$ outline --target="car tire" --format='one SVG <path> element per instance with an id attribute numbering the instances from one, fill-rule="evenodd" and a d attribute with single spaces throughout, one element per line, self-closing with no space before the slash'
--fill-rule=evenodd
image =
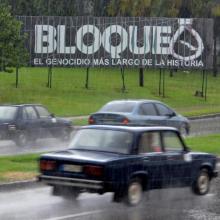
<path id="1" fill-rule="evenodd" d="M 189 134 L 188 133 L 187 129 L 185 125 L 181 125 L 179 129 L 180 134 L 184 137 L 185 137 Z"/>
<path id="2" fill-rule="evenodd" d="M 122 202 L 125 196 L 124 197 L 124 192 L 121 188 L 121 190 L 119 190 L 115 192 L 114 192 L 113 196 L 112 201 L 118 203 Z"/>
<path id="3" fill-rule="evenodd" d="M 192 189 L 195 194 L 200 195 L 204 195 L 208 193 L 209 192 L 210 184 L 210 178 L 209 173 L 207 169 L 201 169 L 197 177 L 192 186 Z"/>
<path id="4" fill-rule="evenodd" d="M 63 142 L 69 142 L 71 135 L 71 131 L 70 130 L 65 128 L 65 129 L 62 130 L 60 136 L 60 140 Z"/>
<path id="5" fill-rule="evenodd" d="M 0 133 L 0 140 L 4 140 L 7 136 L 6 132 L 2 131 Z"/>
<path id="6" fill-rule="evenodd" d="M 71 201 L 75 201 L 78 197 L 80 193 L 81 192 L 70 187 L 60 186 L 53 186 L 52 195 L 57 196 L 61 196 L 63 199 Z"/>
<path id="7" fill-rule="evenodd" d="M 26 131 L 20 131 L 16 134 L 15 139 L 16 140 L 14 140 L 17 146 L 19 146 L 24 147 L 28 145 L 29 141 L 28 136 Z"/>
<path id="8" fill-rule="evenodd" d="M 130 206 L 137 206 L 141 201 L 143 197 L 143 187 L 142 182 L 140 178 L 133 178 L 135 179 L 131 179 L 127 188 L 127 192 L 125 196 L 125 203 Z"/>

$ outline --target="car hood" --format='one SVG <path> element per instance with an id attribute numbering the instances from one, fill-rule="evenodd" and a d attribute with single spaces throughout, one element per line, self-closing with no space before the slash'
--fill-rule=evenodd
<path id="1" fill-rule="evenodd" d="M 58 117 L 53 118 L 59 123 L 70 125 L 71 125 L 71 120 L 69 120 L 64 118 Z"/>
<path id="2" fill-rule="evenodd" d="M 190 121 L 188 118 L 180 114 L 177 114 L 177 117 L 183 121 L 187 123 L 191 122 Z"/>
<path id="3" fill-rule="evenodd" d="M 189 153 L 196 159 L 197 159 L 212 158 L 217 159 L 216 155 L 210 153 L 202 152 L 196 152 L 194 151 Z"/>
<path id="4" fill-rule="evenodd" d="M 126 157 L 128 155 L 114 153 L 108 152 L 91 151 L 83 150 L 76 150 L 68 149 L 68 150 L 56 152 L 54 153 L 45 154 L 41 156 L 41 159 L 50 159 L 66 161 L 70 161 L 86 163 L 88 162 L 97 163 L 106 163 L 115 160 L 121 159 Z"/>

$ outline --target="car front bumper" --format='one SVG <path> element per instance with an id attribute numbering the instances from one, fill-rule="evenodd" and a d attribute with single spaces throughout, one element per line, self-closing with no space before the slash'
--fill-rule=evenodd
<path id="1" fill-rule="evenodd" d="M 38 177 L 39 181 L 43 182 L 49 185 L 57 185 L 75 187 L 83 189 L 99 190 L 103 190 L 103 181 L 90 180 L 86 179 L 80 179 L 64 177 L 54 176 L 41 175 Z"/>

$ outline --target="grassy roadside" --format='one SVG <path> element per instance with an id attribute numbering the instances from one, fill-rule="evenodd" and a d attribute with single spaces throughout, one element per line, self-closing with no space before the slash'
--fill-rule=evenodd
<path id="1" fill-rule="evenodd" d="M 212 153 L 217 155 L 220 156 L 220 134 L 213 134 L 211 135 L 195 137 L 186 138 L 185 143 L 186 141 L 187 146 L 191 147 L 189 148 L 195 151 L 199 151 L 203 152 Z"/>
<path id="2" fill-rule="evenodd" d="M 38 173 L 38 159 L 40 155 L 41 154 L 27 154 L 27 155 L 5 156 L 1 156 L 0 159 L 0 183 L 18 181 L 22 180 L 26 180 L 34 178 Z M 212 135 L 196 137 L 192 137 L 188 138 L 185 140 L 188 146 L 194 151 L 199 151 L 212 153 L 217 155 L 220 156 L 220 134 L 215 134 L 217 135 Z"/>
<path id="3" fill-rule="evenodd" d="M 0 159 L 0 165 L 1 163 L 0 170 L 0 183 L 3 182 L 10 182 L 24 180 L 32 179 L 37 176 L 38 170 L 38 164 L 37 162 L 40 154 L 28 154 L 26 155 L 6 156 L 1 156 Z"/>
<path id="4" fill-rule="evenodd" d="M 172 78 L 167 71 L 165 75 L 165 98 L 158 96 L 159 76 L 159 70 L 154 70 L 146 69 L 144 72 L 144 87 L 138 87 L 139 74 L 138 69 L 125 69 L 125 84 L 126 90 L 122 93 L 122 80 L 119 68 L 91 68 L 89 75 L 89 88 L 85 89 L 86 69 L 82 68 L 54 68 L 53 72 L 52 89 L 46 87 L 48 77 L 46 68 L 29 68 L 21 68 L 19 71 L 19 83 L 18 88 L 15 88 L 15 73 L 0 73 L 0 103 L 41 103 L 48 106 L 49 110 L 57 115 L 63 116 L 84 115 L 97 111 L 102 105 L 111 100 L 118 99 L 135 99 L 140 98 L 161 100 L 177 110 L 179 112 L 187 116 L 199 115 L 203 114 L 220 112 L 220 77 L 213 77 L 211 73 L 208 76 L 207 102 L 203 98 L 194 96 L 196 90 L 201 90 L 202 84 L 202 76 L 200 72 L 188 72 L 178 71 Z"/>
<path id="5" fill-rule="evenodd" d="M 73 125 L 79 126 L 88 125 L 88 118 L 84 118 L 82 119 L 76 119 L 72 120 Z"/>

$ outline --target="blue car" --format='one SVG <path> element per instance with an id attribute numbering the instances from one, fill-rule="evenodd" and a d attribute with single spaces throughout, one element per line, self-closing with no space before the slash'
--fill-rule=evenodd
<path id="1" fill-rule="evenodd" d="M 117 100 L 111 101 L 106 104 L 97 112 L 90 115 L 88 122 L 90 124 L 102 124 L 127 125 L 150 126 L 168 126 L 177 128 L 181 133 L 181 134 L 185 135 L 189 134 L 190 130 L 190 125 L 189 120 L 185 117 L 177 113 L 172 109 L 164 103 L 156 100 L 146 100 L 139 99 L 135 100 Z"/>
<path id="2" fill-rule="evenodd" d="M 82 192 L 86 191 L 99 193 L 114 192 L 113 201 L 118 202 L 123 201 L 129 205 L 134 206 L 140 203 L 144 192 L 149 190 L 170 187 L 191 187 L 195 194 L 202 195 L 208 193 L 210 185 L 210 181 L 217 176 L 216 163 L 216 156 L 207 153 L 191 152 L 182 139 L 178 130 L 170 127 L 138 127 L 122 126 L 100 125 L 82 127 L 76 134 L 72 140 L 69 149 L 66 150 L 42 155 L 39 162 L 40 172 L 39 180 L 53 187 L 53 194 L 68 198 L 75 199 Z"/>

